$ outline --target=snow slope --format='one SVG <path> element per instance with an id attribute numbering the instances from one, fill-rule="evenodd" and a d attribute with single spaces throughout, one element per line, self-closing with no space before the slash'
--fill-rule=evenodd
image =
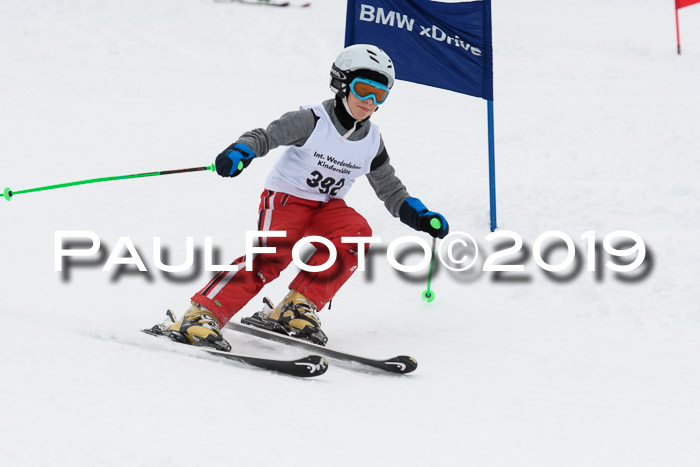
<path id="1" fill-rule="evenodd" d="M 233 181 L 202 173 L 106 183 L 19 196 L 0 205 L 0 318 L 0 457 L 3 466 L 52 465 L 308 465 L 645 466 L 695 466 L 700 453 L 699 297 L 697 286 L 700 153 L 696 139 L 700 125 L 700 5 L 680 10 L 683 56 L 676 56 L 673 5 L 670 0 L 508 1 L 493 4 L 499 227 L 517 232 L 531 251 L 535 239 L 546 230 L 560 230 L 573 237 L 585 266 L 566 281 L 553 281 L 525 256 L 525 280 L 495 280 L 489 272 L 453 273 L 438 267 L 432 284 L 438 298 L 430 305 L 420 301 L 426 274 L 413 281 L 394 272 L 382 255 L 390 240 L 414 233 L 387 213 L 363 179 L 347 198 L 384 240 L 367 274 L 356 274 L 322 315 L 332 346 L 378 357 L 408 352 L 419 360 L 419 369 L 408 377 L 378 376 L 336 364 L 319 380 L 299 380 L 192 355 L 137 332 L 161 319 L 167 307 L 180 313 L 209 276 L 201 270 L 177 279 L 154 269 L 152 238 L 160 235 L 173 263 L 184 261 L 187 235 L 200 247 L 211 236 L 223 262 L 241 253 L 245 230 L 254 227 L 260 190 L 278 149 Z M 288 110 L 328 98 L 328 68 L 343 44 L 345 2 L 322 0 L 307 9 L 280 9 L 216 3 L 209 0 L 93 1 L 4 0 L 0 5 L 0 188 L 22 189 L 80 179 L 206 165 L 244 130 L 262 126 Z M 399 81 L 387 103 L 376 116 L 396 170 L 412 194 L 448 217 L 452 230 L 468 231 L 489 252 L 485 104 L 477 99 Z M 597 238 L 620 228 L 637 232 L 649 247 L 645 278 L 626 282 L 599 264 L 600 275 L 586 271 L 583 232 L 595 230 Z M 54 271 L 54 232 L 61 230 L 90 230 L 101 236 L 104 257 L 90 266 L 70 268 L 68 277 Z M 121 236 L 130 236 L 149 268 L 150 274 L 102 272 L 100 267 Z M 297 351 L 229 334 L 234 351 L 289 356 Z M 294 272 L 291 268 L 263 293 L 279 300 Z M 240 313 L 251 314 L 261 303 L 257 297 Z"/>

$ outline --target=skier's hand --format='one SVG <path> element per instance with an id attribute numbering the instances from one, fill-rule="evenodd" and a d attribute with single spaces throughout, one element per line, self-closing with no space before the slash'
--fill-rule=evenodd
<path id="1" fill-rule="evenodd" d="M 416 230 L 426 232 L 435 237 L 444 238 L 449 232 L 449 226 L 444 216 L 436 212 L 430 211 L 418 198 L 408 197 L 401 206 L 399 212 L 399 217 L 402 222 Z"/>
<path id="2" fill-rule="evenodd" d="M 444 238 L 449 232 L 449 226 L 444 216 L 439 213 L 429 211 L 419 216 L 419 222 L 420 230 L 429 234 L 433 237 Z"/>
<path id="3" fill-rule="evenodd" d="M 240 174 L 250 163 L 255 156 L 252 150 L 246 144 L 235 144 L 218 155 L 216 159 L 216 170 L 219 175 L 223 177 L 234 177 Z"/>

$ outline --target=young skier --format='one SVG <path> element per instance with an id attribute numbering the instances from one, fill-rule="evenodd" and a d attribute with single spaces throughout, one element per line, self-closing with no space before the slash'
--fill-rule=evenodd
<path id="1" fill-rule="evenodd" d="M 324 236 L 336 247 L 337 259 L 331 268 L 320 272 L 300 271 L 289 285 L 289 292 L 277 306 L 254 315 L 262 325 L 271 324 L 296 337 L 305 338 L 322 345 L 327 341 L 317 314 L 333 297 L 357 268 L 358 243 L 341 243 L 341 237 L 370 237 L 371 230 L 366 220 L 342 200 L 358 176 L 366 175 L 373 189 L 392 215 L 414 229 L 442 238 L 448 234 L 448 225 L 443 215 L 428 210 L 419 199 L 411 197 L 395 174 L 378 128 L 370 120 L 371 115 L 386 101 L 395 79 L 394 67 L 388 55 L 375 45 L 359 44 L 345 48 L 332 64 L 330 86 L 336 97 L 318 105 L 286 113 L 267 127 L 246 132 L 216 158 L 216 172 L 223 177 L 237 177 L 257 157 L 262 157 L 277 146 L 288 146 L 268 176 L 261 196 L 258 224 L 258 231 L 286 231 L 286 237 L 260 237 L 260 247 L 276 247 L 276 253 L 263 254 L 252 259 L 252 271 L 246 271 L 246 256 L 234 260 L 239 271 L 221 272 L 191 298 L 191 305 L 182 318 L 169 328 L 170 332 L 179 333 L 191 343 L 226 350 L 231 350 L 220 330 L 265 284 L 277 278 L 292 260 L 292 247 L 297 240 L 312 235 Z M 320 246 L 307 262 L 309 266 L 323 265 L 329 258 L 328 248 Z"/>

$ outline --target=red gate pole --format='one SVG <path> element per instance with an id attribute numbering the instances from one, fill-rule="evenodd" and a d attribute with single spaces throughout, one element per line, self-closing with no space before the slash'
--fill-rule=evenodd
<path id="1" fill-rule="evenodd" d="M 677 38 L 677 52 L 680 56 L 681 52 L 681 48 L 680 39 L 679 29 L 678 10 L 677 4 L 676 2 L 675 16 L 676 20 Z"/>

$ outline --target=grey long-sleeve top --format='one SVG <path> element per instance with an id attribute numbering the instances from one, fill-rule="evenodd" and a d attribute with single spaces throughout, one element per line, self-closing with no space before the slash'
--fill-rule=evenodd
<path id="1" fill-rule="evenodd" d="M 229 147 L 241 143 L 247 145 L 254 153 L 256 157 L 263 157 L 271 150 L 281 146 L 303 146 L 314 130 L 318 118 L 311 109 L 303 109 L 286 113 L 272 123 L 265 129 L 260 128 L 249 131 L 240 136 L 238 140 Z M 378 151 L 372 163 L 367 177 L 378 198 L 383 201 L 387 209 L 394 217 L 398 217 L 400 207 L 409 196 L 405 187 L 396 175 L 394 169 L 391 165 L 383 140 L 380 140 Z M 357 141 L 367 136 L 370 127 L 368 120 L 358 121 L 351 117 L 339 99 L 332 99 L 322 102 L 324 107 L 340 135 L 350 134 L 346 138 L 351 141 Z"/>

